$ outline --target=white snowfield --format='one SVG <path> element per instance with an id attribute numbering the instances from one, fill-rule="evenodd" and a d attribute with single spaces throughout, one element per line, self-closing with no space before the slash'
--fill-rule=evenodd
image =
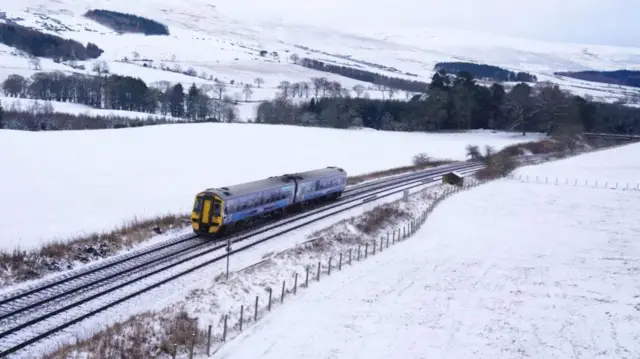
<path id="1" fill-rule="evenodd" d="M 260 77 L 266 82 L 260 87 L 255 86 L 251 100 L 272 99 L 281 81 L 297 82 L 323 76 L 350 89 L 357 84 L 364 85 L 371 97 L 378 98 L 384 95 L 368 83 L 328 73 L 304 68 L 291 62 L 292 54 L 396 77 L 425 81 L 432 77 L 434 64 L 443 61 L 468 61 L 486 63 L 517 71 L 527 71 L 581 95 L 589 94 L 606 101 L 612 101 L 636 92 L 633 88 L 574 80 L 553 75 L 553 71 L 600 69 L 638 69 L 639 48 L 545 42 L 495 35 L 472 31 L 432 28 L 405 28 L 367 19 L 365 26 L 351 15 L 356 8 L 365 7 L 371 10 L 370 16 L 385 19 L 404 15 L 398 4 L 377 7 L 369 2 L 353 2 L 341 4 L 338 12 L 324 2 L 301 5 L 290 0 L 271 1 L 264 4 L 246 0 L 223 0 L 214 2 L 200 0 L 170 1 L 137 1 L 115 0 L 104 3 L 76 0 L 27 0 L 4 3 L 2 9 L 8 19 L 52 33 L 85 43 L 93 42 L 105 51 L 97 60 L 106 62 L 113 73 L 138 77 L 150 84 L 158 81 L 181 82 L 183 86 L 213 84 L 211 77 L 230 83 L 227 94 L 242 99 L 242 84 L 253 84 L 255 78 Z M 118 11 L 146 17 L 167 24 L 170 36 L 147 36 L 140 34 L 119 34 L 83 16 L 86 11 L 97 8 Z M 13 49 L 0 44 L 0 81 L 13 72 L 27 77 L 35 71 L 27 58 L 14 55 Z M 91 72 L 93 60 L 77 62 L 87 70 L 80 70 L 41 58 L 42 71 Z M 171 68 L 194 69 L 200 77 L 161 70 L 161 64 Z M 142 67 L 143 63 L 150 64 L 156 68 Z M 349 21 L 337 21 L 347 15 Z M 262 50 L 269 52 L 266 56 L 259 55 Z M 396 98 L 404 98 L 403 94 L 396 94 Z"/>
<path id="2" fill-rule="evenodd" d="M 640 357 L 640 243 L 637 239 L 640 232 L 640 191 L 534 184 L 505 179 L 454 196 L 442 203 L 413 238 L 314 285 L 225 345 L 214 358 L 368 358 L 636 358 Z M 577 176 L 590 163 L 592 177 L 621 176 L 638 163 L 639 144 L 624 148 L 587 155 L 521 170 L 554 176 L 561 165 L 565 174 Z"/>
<path id="3" fill-rule="evenodd" d="M 465 148 L 468 144 L 491 145 L 498 149 L 519 142 L 540 139 L 542 135 L 521 136 L 515 133 L 493 133 L 489 131 L 449 134 L 406 133 L 369 130 L 340 130 L 268 125 L 208 123 L 200 124 L 151 126 L 142 128 L 91 131 L 31 132 L 0 130 L 0 167 L 3 184 L 0 188 L 0 249 L 33 248 L 56 238 L 65 240 L 74 235 L 111 229 L 135 217 L 148 217 L 169 213 L 186 213 L 190 211 L 194 197 L 200 190 L 259 179 L 275 175 L 331 166 L 341 166 L 351 176 L 410 164 L 414 155 L 424 152 L 433 158 L 465 159 Z M 36 225 L 33 218 L 34 209 L 37 213 Z"/>

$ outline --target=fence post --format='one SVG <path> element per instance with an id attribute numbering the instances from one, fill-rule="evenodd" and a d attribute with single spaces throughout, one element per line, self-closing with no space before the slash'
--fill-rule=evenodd
<path id="1" fill-rule="evenodd" d="M 330 256 L 328 263 L 328 275 L 330 275 L 331 271 L 331 265 L 332 257 Z"/>
<path id="2" fill-rule="evenodd" d="M 386 247 L 389 248 L 389 239 L 390 235 L 388 232 L 387 234 Z"/>
<path id="3" fill-rule="evenodd" d="M 228 316 L 229 315 L 225 314 L 224 319 L 223 333 L 222 340 L 224 343 L 226 340 L 227 328 Z"/>
<path id="4" fill-rule="evenodd" d="M 352 265 L 352 248 L 350 248 L 349 251 L 349 265 Z"/>
<path id="5" fill-rule="evenodd" d="M 255 301 L 254 316 L 254 322 L 256 322 L 257 321 L 258 307 L 259 296 L 256 295 Z"/>
<path id="6" fill-rule="evenodd" d="M 193 359 L 194 350 L 196 338 L 196 334 L 195 331 L 192 335 L 192 339 L 191 344 L 189 350 L 189 359 Z"/>
<path id="7" fill-rule="evenodd" d="M 306 270 L 305 287 L 309 288 L 308 287 L 309 271 L 309 265 L 306 266 Z"/>
<path id="8" fill-rule="evenodd" d="M 339 257 L 339 264 L 338 269 L 341 270 L 342 263 L 342 259 L 343 255 L 342 252 L 340 252 Z"/>
<path id="9" fill-rule="evenodd" d="M 392 236 L 392 244 L 395 244 L 395 235 L 396 231 L 394 228 Z"/>
<path id="10" fill-rule="evenodd" d="M 383 242 L 384 238 L 382 235 L 381 237 L 379 249 L 379 250 L 381 253 L 384 247 L 384 245 Z"/>
<path id="11" fill-rule="evenodd" d="M 368 254 L 368 243 L 369 242 L 365 243 L 365 259 L 367 258 Z"/>
<path id="12" fill-rule="evenodd" d="M 320 277 L 321 263 L 319 260 L 318 264 L 317 277 L 317 281 L 321 280 L 320 279 Z"/>
<path id="13" fill-rule="evenodd" d="M 208 327 L 208 331 L 207 348 L 207 356 L 211 356 L 210 355 L 211 339 L 212 325 L 209 325 Z"/>
<path id="14" fill-rule="evenodd" d="M 286 282 L 284 279 L 282 285 L 281 299 L 281 303 L 283 303 L 283 301 L 285 293 L 285 288 Z"/>
<path id="15" fill-rule="evenodd" d="M 177 344 L 173 344 L 173 347 L 172 358 L 175 359 L 177 355 Z"/>
<path id="16" fill-rule="evenodd" d="M 269 294 L 268 305 L 268 311 L 272 310 L 271 309 L 272 301 L 272 288 L 269 288 L 268 290 Z"/>
<path id="17" fill-rule="evenodd" d="M 243 305 L 241 305 L 240 321 L 239 324 L 239 330 L 242 331 L 243 323 Z"/>
<path id="18" fill-rule="evenodd" d="M 377 241 L 373 240 L 373 250 L 372 254 L 375 255 L 376 253 L 376 242 Z"/>

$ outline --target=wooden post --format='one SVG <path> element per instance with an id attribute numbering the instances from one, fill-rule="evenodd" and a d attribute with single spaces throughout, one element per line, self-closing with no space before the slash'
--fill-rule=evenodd
<path id="1" fill-rule="evenodd" d="M 319 260 L 317 270 L 317 281 L 321 280 L 320 279 L 320 277 L 321 263 Z"/>
<path id="2" fill-rule="evenodd" d="M 308 287 L 309 271 L 309 267 L 307 264 L 306 269 L 306 274 L 305 283 L 305 287 Z"/>
<path id="3" fill-rule="evenodd" d="M 224 319 L 223 333 L 222 340 L 224 343 L 226 340 L 227 328 L 228 316 L 229 315 L 225 314 Z"/>
<path id="4" fill-rule="evenodd" d="M 287 281 L 283 280 L 282 288 L 281 297 L 281 304 L 283 301 L 285 293 L 285 288 L 286 282 Z"/>
<path id="5" fill-rule="evenodd" d="M 269 288 L 268 290 L 269 294 L 268 305 L 268 311 L 272 310 L 271 309 L 272 301 L 272 288 Z"/>
<path id="6" fill-rule="evenodd" d="M 332 274 L 331 273 L 331 265 L 332 257 L 330 257 L 328 263 L 328 275 Z"/>
<path id="7" fill-rule="evenodd" d="M 339 257 L 339 262 L 338 269 L 341 270 L 342 260 L 342 256 L 343 256 L 342 252 L 340 252 Z"/>
<path id="8" fill-rule="evenodd" d="M 243 323 L 243 305 L 241 305 L 240 319 L 239 326 L 239 330 L 242 331 Z"/>
<path id="9" fill-rule="evenodd" d="M 255 300 L 254 317 L 254 322 L 258 321 L 257 320 L 258 306 L 259 296 L 256 296 Z"/>
<path id="10" fill-rule="evenodd" d="M 352 263 L 352 248 L 350 248 L 349 251 L 349 265 L 353 264 Z"/>
<path id="11" fill-rule="evenodd" d="M 294 279 L 294 296 L 297 292 L 297 284 L 298 278 L 298 274 L 296 271 Z"/>
<path id="12" fill-rule="evenodd" d="M 210 355 L 211 339 L 212 325 L 209 325 L 208 327 L 208 331 L 207 348 L 207 356 L 211 356 Z"/>

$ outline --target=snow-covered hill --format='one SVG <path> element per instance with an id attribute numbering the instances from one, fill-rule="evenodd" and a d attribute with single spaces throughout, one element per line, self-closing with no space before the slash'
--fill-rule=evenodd
<path id="1" fill-rule="evenodd" d="M 98 60 L 106 60 L 112 73 L 139 77 L 148 83 L 159 81 L 181 82 L 185 86 L 213 83 L 213 77 L 231 83 L 228 94 L 240 96 L 242 84 L 251 83 L 259 76 L 265 80 L 264 86 L 254 89 L 253 100 L 271 99 L 281 81 L 299 81 L 321 76 L 337 81 L 349 88 L 358 83 L 366 86 L 370 84 L 298 66 L 289 60 L 291 54 L 407 79 L 427 81 L 432 77 L 434 63 L 441 61 L 477 61 L 507 68 L 535 73 L 539 79 L 553 81 L 578 94 L 588 94 L 609 101 L 626 96 L 635 89 L 592 83 L 554 76 L 552 71 L 596 69 L 640 68 L 640 49 L 630 48 L 541 42 L 472 32 L 437 29 L 386 29 L 382 23 L 375 32 L 344 23 L 322 26 L 304 25 L 332 22 L 314 20 L 314 10 L 327 14 L 327 4 L 299 4 L 289 0 L 261 3 L 245 0 L 222 0 L 215 2 L 201 0 L 169 1 L 136 1 L 113 0 L 109 2 L 29 0 L 3 4 L 4 18 L 82 42 L 93 42 L 105 51 Z M 144 16 L 169 26 L 170 36 L 147 36 L 139 34 L 119 34 L 83 16 L 86 11 L 97 8 Z M 0 45 L 0 80 L 12 73 L 27 75 L 34 71 L 27 58 L 14 56 L 11 48 Z M 42 70 L 91 71 L 91 63 L 86 64 L 86 70 L 79 70 L 42 58 Z M 161 64 L 170 68 L 193 69 L 199 77 L 161 70 Z M 380 91 L 368 89 L 370 97 L 381 97 Z M 156 68 L 143 67 L 142 59 L 151 60 L 146 62 Z M 384 70 L 383 67 L 396 68 L 397 72 Z M 259 55 L 262 50 L 268 51 L 267 57 Z M 270 55 L 277 51 L 278 59 Z"/>
<path id="2" fill-rule="evenodd" d="M 244 331 L 215 354 L 215 358 L 343 357 L 348 358 L 539 358 L 636 358 L 640 356 L 637 328 L 640 317 L 639 277 L 640 259 L 639 225 L 637 219 L 640 214 L 640 191 L 636 191 L 639 143 L 629 146 L 520 169 L 514 179 L 505 179 L 458 194 L 444 201 L 412 238 L 352 267 L 345 266 L 342 272 L 326 277 L 298 296 L 290 296 L 287 303 Z M 518 181 L 518 175 L 527 175 L 562 179 L 558 185 Z M 615 180 L 632 185 L 615 187 Z M 580 179 L 579 185 L 573 186 L 575 177 Z M 603 188 L 607 179 L 609 189 Z"/>

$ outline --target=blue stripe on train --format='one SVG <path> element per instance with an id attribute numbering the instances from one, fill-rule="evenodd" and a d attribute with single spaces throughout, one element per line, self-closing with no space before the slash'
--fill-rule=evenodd
<path id="1" fill-rule="evenodd" d="M 267 213 L 280 208 L 286 207 L 289 201 L 288 199 L 283 199 L 283 200 L 262 206 L 233 213 L 227 216 L 224 220 L 224 224 L 232 223 L 264 213 Z"/>
<path id="2" fill-rule="evenodd" d="M 345 188 L 341 186 L 337 186 L 332 188 L 326 189 L 319 191 L 303 194 L 301 200 L 309 200 L 323 196 L 327 195 L 328 194 L 338 192 L 344 189 Z"/>

